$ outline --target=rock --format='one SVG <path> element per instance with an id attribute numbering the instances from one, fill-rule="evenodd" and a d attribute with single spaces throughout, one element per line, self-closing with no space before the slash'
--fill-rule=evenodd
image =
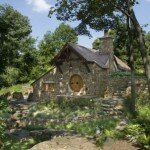
<path id="1" fill-rule="evenodd" d="M 27 101 L 33 101 L 33 93 L 30 92 L 28 97 Z"/>
<path id="2" fill-rule="evenodd" d="M 119 122 L 119 123 L 116 127 L 117 130 L 123 130 L 126 126 L 128 124 L 127 120 L 124 119 Z"/>
<path id="3" fill-rule="evenodd" d="M 14 92 L 12 98 L 18 100 L 23 100 L 24 98 L 22 92 Z"/>
<path id="4" fill-rule="evenodd" d="M 97 145 L 94 145 L 93 140 L 87 140 L 87 139 L 80 136 L 66 136 L 62 137 L 58 137 L 54 138 L 53 139 L 49 141 L 45 141 L 38 144 L 32 147 L 30 150 L 96 150 L 100 149 L 95 146 Z"/>
<path id="5" fill-rule="evenodd" d="M 111 138 L 107 138 L 103 145 L 104 146 L 111 146 L 113 144 L 115 140 Z"/>
<path id="6" fill-rule="evenodd" d="M 0 99 L 5 99 L 10 100 L 12 98 L 12 94 L 9 92 L 6 93 L 1 95 L 0 94 Z"/>
<path id="7" fill-rule="evenodd" d="M 128 96 L 131 94 L 131 87 L 128 87 L 126 90 L 125 95 Z"/>
<path id="8" fill-rule="evenodd" d="M 123 105 L 117 105 L 115 108 L 115 110 L 123 110 Z"/>
<path id="9" fill-rule="evenodd" d="M 14 138 L 17 139 L 24 139 L 29 137 L 29 131 L 20 129 L 12 129 L 6 132 L 6 134 L 10 136 L 9 137 L 13 138 L 14 140 Z"/>

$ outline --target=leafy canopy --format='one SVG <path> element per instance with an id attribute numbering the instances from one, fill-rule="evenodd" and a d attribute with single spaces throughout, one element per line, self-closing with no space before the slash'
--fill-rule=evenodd
<path id="1" fill-rule="evenodd" d="M 49 15 L 50 17 L 54 14 L 55 14 L 58 20 L 67 21 L 79 21 L 79 25 L 76 28 L 80 35 L 81 34 L 89 34 L 88 27 L 89 27 L 98 31 L 100 30 L 116 28 L 118 22 L 124 19 L 124 17 L 122 17 L 122 14 L 127 14 L 128 4 L 127 0 L 124 1 L 120 0 L 95 0 L 62 0 L 58 0 L 54 7 L 50 9 Z M 137 0 L 133 0 L 131 3 L 131 5 L 135 5 L 136 1 Z"/>
<path id="2" fill-rule="evenodd" d="M 19 53 L 21 48 L 20 45 L 21 41 L 30 34 L 31 30 L 31 26 L 30 26 L 28 18 L 22 15 L 17 11 L 13 9 L 14 8 L 8 5 L 0 5 L 0 46 L 1 44 L 0 53 L 0 57 L 2 58 L 0 61 L 0 68 L 1 72 L 7 65 L 14 65 L 15 63 L 15 59 L 19 57 Z"/>
<path id="3" fill-rule="evenodd" d="M 9 86 L 13 84 L 15 84 L 19 82 L 25 82 L 31 79 L 31 72 L 34 66 L 37 65 L 37 52 L 35 46 L 35 44 L 36 40 L 30 36 L 31 30 L 31 26 L 28 18 L 24 16 L 19 12 L 9 5 L 0 5 L 0 59 L 0 77 L 1 81 L 0 83 L 0 87 L 5 86 Z"/>

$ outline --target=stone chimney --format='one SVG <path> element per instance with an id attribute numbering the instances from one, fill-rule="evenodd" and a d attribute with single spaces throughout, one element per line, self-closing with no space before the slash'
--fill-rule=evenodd
<path id="1" fill-rule="evenodd" d="M 110 35 L 109 37 L 108 30 L 104 30 L 104 35 L 101 39 L 100 37 L 101 44 L 100 49 L 100 53 L 113 53 L 113 39 Z"/>

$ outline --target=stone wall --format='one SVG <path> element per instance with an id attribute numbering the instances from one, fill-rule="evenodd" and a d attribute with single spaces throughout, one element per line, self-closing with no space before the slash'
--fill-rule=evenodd
<path id="1" fill-rule="evenodd" d="M 125 110 L 123 106 L 124 106 L 124 100 L 122 99 L 106 98 L 102 98 L 104 99 L 101 99 L 101 104 L 102 114 L 105 115 L 112 116 L 112 117 L 121 119 L 125 118 L 126 114 L 125 115 Z"/>
<path id="2" fill-rule="evenodd" d="M 101 98 L 101 108 L 104 115 L 113 116 L 111 117 L 122 119 L 126 117 L 126 111 L 124 107 L 124 102 L 127 97 L 130 96 L 131 92 L 131 81 L 130 76 L 125 76 L 121 77 L 113 77 L 105 78 L 105 89 L 106 89 L 104 93 L 104 98 Z M 136 93 L 141 94 L 144 92 L 148 92 L 148 90 L 147 81 L 145 77 L 135 77 L 136 83 Z"/>
<path id="3" fill-rule="evenodd" d="M 106 87 L 105 88 L 106 90 L 104 94 L 104 97 L 117 98 L 124 98 L 130 95 L 131 91 L 131 80 L 130 76 L 125 76 L 121 77 L 109 77 L 107 81 L 106 79 L 105 82 Z M 141 77 L 136 76 L 135 78 L 136 84 L 136 91 L 137 93 L 142 92 L 147 90 L 147 82 L 146 78 L 141 76 Z"/>
<path id="4" fill-rule="evenodd" d="M 104 82 L 104 77 L 108 76 L 107 75 L 107 69 L 103 69 L 98 66 L 94 63 L 87 63 L 86 65 L 84 64 L 85 62 L 81 59 L 77 61 L 74 60 L 70 61 L 64 61 L 60 67 L 62 71 L 62 74 L 60 71 L 57 67 L 52 70 L 48 72 L 36 81 L 33 84 L 33 99 L 36 100 L 47 100 L 52 98 L 63 97 L 82 97 L 86 98 L 99 97 L 103 97 L 105 89 Z M 81 76 L 83 81 L 83 88 L 79 91 L 81 92 L 74 92 L 70 87 L 70 79 L 72 75 L 77 74 Z M 44 83 L 53 83 L 57 86 L 56 87 L 54 92 L 48 92 L 42 91 L 42 84 Z M 70 59 L 78 59 L 78 58 L 75 54 L 71 54 Z"/>

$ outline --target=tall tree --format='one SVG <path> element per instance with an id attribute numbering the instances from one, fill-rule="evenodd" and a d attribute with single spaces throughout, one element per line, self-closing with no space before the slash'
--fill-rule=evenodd
<path id="1" fill-rule="evenodd" d="M 30 36 L 31 30 L 31 26 L 28 18 L 24 16 L 19 12 L 9 5 L 0 5 L 0 59 L 0 76 L 1 80 L 0 87 L 5 86 L 9 86 L 13 84 L 15 84 L 19 82 L 23 82 L 28 81 L 32 79 L 32 72 L 33 68 L 37 65 L 38 60 L 37 59 L 37 54 L 35 42 L 37 41 Z"/>
<path id="2" fill-rule="evenodd" d="M 40 42 L 39 47 L 39 51 L 42 58 L 43 67 L 48 68 L 49 68 L 49 64 L 50 60 L 54 55 L 56 53 L 65 45 L 65 43 L 69 42 L 76 43 L 78 40 L 77 34 L 76 33 L 73 28 L 72 29 L 69 25 L 65 25 L 63 22 L 62 25 L 61 23 L 57 29 L 56 27 L 56 29 L 53 33 L 49 32 L 47 32 L 44 36 L 43 40 Z"/>
<path id="3" fill-rule="evenodd" d="M 58 0 L 54 8 L 51 8 L 50 13 L 49 11 L 49 16 L 53 16 L 51 15 L 55 13 L 58 20 L 69 21 L 75 21 L 75 20 L 80 22 L 77 28 L 80 34 L 89 34 L 88 30 L 88 26 L 93 29 L 97 30 L 97 31 L 111 28 L 116 28 L 117 24 L 121 20 L 125 18 L 121 16 L 129 17 L 135 29 L 137 34 L 140 51 L 142 58 L 146 74 L 148 83 L 149 92 L 150 94 L 150 65 L 148 61 L 148 58 L 142 29 L 138 21 L 134 12 L 133 8 L 131 7 L 131 9 L 128 7 L 136 5 L 137 4 L 137 0 L 123 0 L 125 1 L 119 0 L 114 0 L 112 3 L 112 0 L 81 0 L 71 0 L 73 1 L 67 0 Z M 129 14 L 129 9 L 130 9 L 130 13 Z"/>
<path id="4" fill-rule="evenodd" d="M 22 82 L 26 82 L 30 80 L 34 79 L 38 77 L 38 73 L 37 75 L 34 75 L 34 73 L 33 69 L 39 65 L 39 59 L 38 52 L 36 48 L 36 39 L 32 38 L 34 37 L 29 36 L 23 39 L 21 43 L 21 47 L 19 51 L 20 51 L 19 53 L 19 57 L 15 62 L 15 66 L 20 69 L 20 80 L 18 81 Z"/>
<path id="5" fill-rule="evenodd" d="M 148 58 L 150 62 L 150 32 L 148 32 L 149 33 L 146 33 L 145 37 L 146 47 L 148 54 Z"/>
<path id="6" fill-rule="evenodd" d="M 19 53 L 20 45 L 21 41 L 30 34 L 31 30 L 31 26 L 30 26 L 28 18 L 24 16 L 17 11 L 13 9 L 14 8 L 8 5 L 0 5 L 0 44 L 1 46 L 0 51 L 0 55 L 2 59 L 0 61 L 0 69 L 1 73 L 3 70 L 4 72 L 5 66 L 14 66 L 15 62 L 15 59 L 19 57 Z"/>

